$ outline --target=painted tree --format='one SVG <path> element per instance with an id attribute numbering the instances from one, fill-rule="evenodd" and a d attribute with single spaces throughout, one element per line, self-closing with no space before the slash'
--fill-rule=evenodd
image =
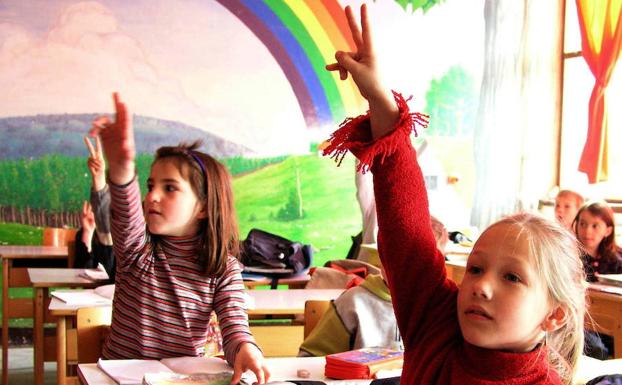
<path id="1" fill-rule="evenodd" d="M 416 10 L 421 9 L 425 13 L 434 6 L 441 3 L 446 0 L 395 0 L 404 10 L 408 11 L 410 6 L 411 12 L 415 12 Z"/>
<path id="2" fill-rule="evenodd" d="M 426 94 L 426 103 L 425 112 L 431 116 L 430 125 L 426 131 L 426 134 L 442 136 L 472 136 L 476 119 L 478 104 L 477 90 L 472 77 L 461 66 L 453 66 L 439 79 L 433 79 Z"/>

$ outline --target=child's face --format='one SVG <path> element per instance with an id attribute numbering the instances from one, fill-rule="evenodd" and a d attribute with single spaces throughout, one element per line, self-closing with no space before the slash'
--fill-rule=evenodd
<path id="1" fill-rule="evenodd" d="M 199 229 L 199 220 L 201 216 L 201 206 L 189 182 L 183 177 L 175 163 L 165 160 L 160 160 L 152 165 L 150 176 L 147 183 L 148 191 L 144 201 L 144 208 L 147 225 L 151 233 L 160 235 L 175 236 L 187 236 L 196 235 Z"/>
<path id="2" fill-rule="evenodd" d="M 573 221 L 577 213 L 579 208 L 577 204 L 576 200 L 569 196 L 560 196 L 556 198 L 555 209 L 555 215 L 558 222 L 567 229 L 571 229 Z"/>
<path id="3" fill-rule="evenodd" d="M 607 225 L 603 219 L 590 213 L 589 211 L 585 210 L 580 214 L 577 226 L 577 232 L 579 240 L 590 253 L 592 253 L 596 251 L 602 240 L 610 235 L 612 231 L 612 227 Z"/>
<path id="4" fill-rule="evenodd" d="M 553 308 L 547 291 L 534 266 L 525 235 L 519 235 L 519 227 L 507 224 L 498 224 L 489 228 L 481 235 L 468 259 L 465 275 L 460 287 L 458 299 L 458 318 L 463 336 L 469 343 L 484 348 L 519 352 L 532 350 L 543 338 L 543 323 Z"/>

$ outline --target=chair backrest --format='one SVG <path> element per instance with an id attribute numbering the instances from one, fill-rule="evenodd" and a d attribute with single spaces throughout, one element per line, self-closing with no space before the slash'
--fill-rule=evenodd
<path id="1" fill-rule="evenodd" d="M 56 228 L 52 227 L 44 227 L 43 232 L 42 246 L 68 246 L 70 242 L 75 240 L 77 229 Z"/>
<path id="2" fill-rule="evenodd" d="M 308 338 L 307 337 L 315 327 L 324 314 L 329 308 L 331 305 L 331 301 L 327 300 L 308 300 L 305 302 L 304 319 L 304 339 Z"/>
<path id="3" fill-rule="evenodd" d="M 78 309 L 76 326 L 78 353 L 78 363 L 96 363 L 101 356 L 104 341 L 109 331 L 109 326 L 111 322 L 112 309 L 109 305 L 104 307 L 91 307 Z"/>

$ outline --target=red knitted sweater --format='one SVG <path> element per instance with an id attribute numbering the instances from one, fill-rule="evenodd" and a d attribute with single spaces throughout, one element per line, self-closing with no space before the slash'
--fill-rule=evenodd
<path id="1" fill-rule="evenodd" d="M 400 108 L 401 118 L 393 132 L 372 142 L 368 114 L 347 121 L 332 136 L 331 144 L 324 152 L 340 159 L 349 149 L 361 160 L 363 169 L 370 169 L 373 173 L 379 230 L 378 239 L 379 253 L 387 274 L 396 317 L 405 346 L 405 359 L 401 384 L 512 385 L 543 384 L 562 384 L 558 374 L 548 363 L 545 347 L 526 353 L 513 353 L 479 348 L 464 341 L 458 323 L 456 305 L 458 288 L 447 277 L 443 255 L 438 252 L 431 226 L 427 195 L 421 170 L 418 164 L 415 150 L 410 143 L 409 135 L 415 123 L 426 124 L 424 115 L 409 113 L 407 103 L 396 93 L 396 100 Z"/>

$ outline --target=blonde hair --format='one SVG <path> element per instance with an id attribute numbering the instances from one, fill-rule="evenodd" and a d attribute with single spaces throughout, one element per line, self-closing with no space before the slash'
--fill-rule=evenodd
<path id="1" fill-rule="evenodd" d="M 547 334 L 545 338 L 549 363 L 555 368 L 565 384 L 571 384 L 578 360 L 583 351 L 584 337 L 584 320 L 586 308 L 586 292 L 585 275 L 580 255 L 580 247 L 574 235 L 557 223 L 536 215 L 527 213 L 520 213 L 505 218 L 492 225 L 505 224 L 517 226 L 526 237 L 531 255 L 538 271 L 547 288 L 550 297 L 554 303 L 561 306 L 565 309 L 566 317 L 564 325 L 559 329 Z"/>
<path id="2" fill-rule="evenodd" d="M 575 200 L 576 206 L 578 208 L 579 208 L 583 205 L 584 201 L 584 197 L 580 194 L 574 191 L 570 190 L 562 190 L 557 193 L 556 199 L 559 198 L 565 197 L 570 198 Z"/>

